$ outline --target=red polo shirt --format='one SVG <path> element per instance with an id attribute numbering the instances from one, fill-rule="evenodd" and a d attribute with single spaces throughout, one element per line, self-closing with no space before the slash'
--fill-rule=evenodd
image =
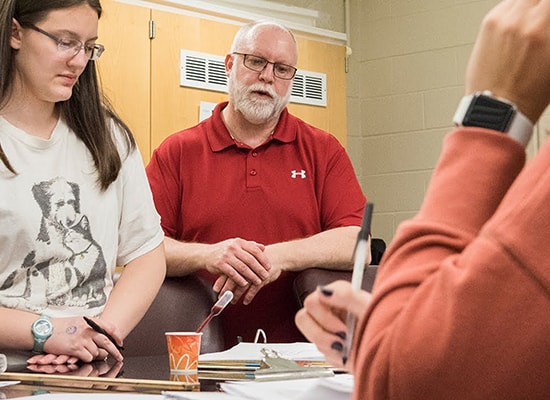
<path id="1" fill-rule="evenodd" d="M 270 140 L 254 149 L 235 143 L 221 119 L 221 111 L 228 103 L 221 103 L 215 108 L 212 116 L 195 126 L 169 136 L 154 152 L 147 171 L 155 202 L 166 235 L 175 239 L 191 242 L 214 243 L 234 237 L 270 244 L 309 236 L 331 228 L 361 224 L 362 212 L 366 201 L 359 185 L 349 158 L 345 150 L 333 136 L 308 124 L 284 111 Z M 265 329 L 270 342 L 290 342 L 304 339 L 294 324 L 294 315 L 298 308 L 292 286 L 295 273 L 283 273 L 277 281 L 262 289 L 250 305 L 244 306 L 240 303 L 227 308 L 221 316 L 227 346 L 235 345 L 237 334 L 249 342 L 253 339 L 257 328 Z M 200 275 L 208 277 L 213 283 L 216 277 L 203 270 Z"/>

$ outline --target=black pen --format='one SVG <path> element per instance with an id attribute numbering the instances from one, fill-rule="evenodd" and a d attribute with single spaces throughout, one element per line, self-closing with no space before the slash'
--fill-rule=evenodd
<path id="1" fill-rule="evenodd" d="M 85 316 L 83 317 L 86 322 L 92 329 L 98 333 L 102 334 L 108 338 L 116 347 L 119 350 L 124 350 L 124 346 L 119 346 L 113 337 L 96 323 L 88 317 Z"/>

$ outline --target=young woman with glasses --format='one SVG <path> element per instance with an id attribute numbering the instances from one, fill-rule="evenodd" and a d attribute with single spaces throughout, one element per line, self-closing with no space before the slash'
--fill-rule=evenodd
<path id="1" fill-rule="evenodd" d="M 3 0 L 0 12 L 0 199 L 0 342 L 0 353 L 8 353 L 8 362 L 24 357 L 28 364 L 73 364 L 80 360 L 86 362 L 111 356 L 122 361 L 119 349 L 124 339 L 141 318 L 157 293 L 165 274 L 163 235 L 153 203 L 140 155 L 130 130 L 119 118 L 103 97 L 99 86 L 95 62 L 103 53 L 105 47 L 98 43 L 98 21 L 102 11 L 99 0 Z M 109 334 L 98 333 L 87 324 L 83 316 L 90 317 Z M 116 284 L 113 279 L 116 265 L 124 266 L 124 272 Z"/>

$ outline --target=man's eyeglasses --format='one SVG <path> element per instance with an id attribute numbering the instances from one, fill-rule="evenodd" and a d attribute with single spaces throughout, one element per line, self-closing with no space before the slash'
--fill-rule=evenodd
<path id="1" fill-rule="evenodd" d="M 295 75 L 297 70 L 295 67 L 281 63 L 271 62 L 264 58 L 254 55 L 241 53 L 237 52 L 233 52 L 232 54 L 239 55 L 243 56 L 243 65 L 249 69 L 257 72 L 261 72 L 265 69 L 268 64 L 273 64 L 273 72 L 275 77 L 286 80 L 291 80 Z"/>
<path id="2" fill-rule="evenodd" d="M 48 37 L 56 42 L 58 47 L 58 51 L 71 57 L 76 56 L 83 48 L 85 54 L 89 60 L 95 61 L 101 56 L 105 49 L 103 45 L 99 44 L 88 45 L 76 39 L 70 38 L 60 38 L 48 32 L 43 30 L 32 24 L 30 24 L 29 27 L 34 30 Z"/>

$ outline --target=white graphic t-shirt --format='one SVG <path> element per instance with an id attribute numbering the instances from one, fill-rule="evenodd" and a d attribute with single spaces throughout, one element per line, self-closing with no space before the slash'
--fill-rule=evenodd
<path id="1" fill-rule="evenodd" d="M 163 241 L 163 235 L 148 184 L 139 152 L 135 151 L 128 155 L 125 144 L 118 146 L 124 163 L 116 181 L 104 192 L 99 189 L 94 162 L 83 142 L 60 119 L 50 139 L 46 140 L 26 134 L 0 117 L 0 144 L 17 174 L 12 173 L 0 162 L 0 306 L 19 309 L 56 317 L 100 314 L 113 287 L 113 274 L 117 265 L 123 265 L 158 246 Z"/>

